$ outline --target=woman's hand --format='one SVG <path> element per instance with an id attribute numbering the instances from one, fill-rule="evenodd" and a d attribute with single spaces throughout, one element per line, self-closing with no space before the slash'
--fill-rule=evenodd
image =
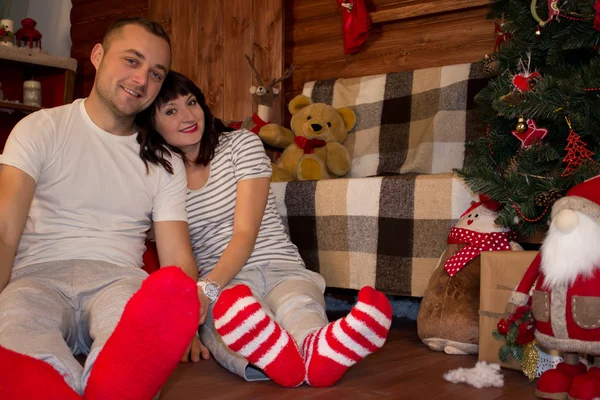
<path id="1" fill-rule="evenodd" d="M 186 363 L 190 361 L 194 363 L 200 361 L 200 359 L 208 360 L 210 358 L 210 354 L 209 350 L 205 347 L 197 335 L 195 335 L 190 344 L 186 350 L 180 361 L 182 363 Z"/>
<path id="2" fill-rule="evenodd" d="M 204 289 L 199 287 L 198 290 L 198 296 L 201 306 L 200 313 L 200 317 L 199 324 L 200 326 L 204 324 L 206 320 L 208 314 L 208 310 L 210 305 L 210 301 L 208 297 L 206 295 L 204 291 Z"/>

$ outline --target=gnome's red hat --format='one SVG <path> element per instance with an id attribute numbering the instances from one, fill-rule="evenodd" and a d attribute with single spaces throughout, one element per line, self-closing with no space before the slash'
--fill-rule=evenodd
<path id="1" fill-rule="evenodd" d="M 564 209 L 568 209 L 580 212 L 587 215 L 598 223 L 600 223 L 600 175 L 597 176 L 575 186 L 570 189 L 563 198 L 559 199 L 554 205 L 552 209 L 552 218 L 554 218 L 557 213 Z"/>

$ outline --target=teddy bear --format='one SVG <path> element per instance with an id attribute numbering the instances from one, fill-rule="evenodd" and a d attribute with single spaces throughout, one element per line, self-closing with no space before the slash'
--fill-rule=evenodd
<path id="1" fill-rule="evenodd" d="M 344 107 L 338 109 L 323 103 L 313 103 L 311 99 L 303 95 L 298 95 L 290 101 L 288 108 L 292 116 L 290 125 L 291 130 L 276 124 L 268 124 L 260 129 L 259 136 L 265 144 L 285 150 L 273 165 L 273 174 L 271 180 L 275 182 L 286 182 L 294 180 L 317 180 L 346 175 L 350 169 L 351 161 L 349 153 L 342 144 L 345 140 L 349 131 L 353 128 L 356 122 L 356 116 L 353 110 Z"/>
<path id="2" fill-rule="evenodd" d="M 522 250 L 521 246 L 513 240 L 513 235 L 510 230 L 495 223 L 501 205 L 491 200 L 486 195 L 479 195 L 479 202 L 473 202 L 450 231 L 447 241 L 447 247 L 431 277 L 420 306 L 417 318 L 418 337 L 434 351 L 443 351 L 448 354 L 477 354 L 479 338 L 480 252 L 485 251 L 499 251 Z"/>

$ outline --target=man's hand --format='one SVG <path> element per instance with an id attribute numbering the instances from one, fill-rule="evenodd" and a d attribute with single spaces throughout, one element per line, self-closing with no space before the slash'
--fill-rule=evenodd
<path id="1" fill-rule="evenodd" d="M 203 288 L 198 287 L 198 297 L 201 305 L 200 316 L 199 325 L 203 325 L 205 322 L 208 314 L 208 310 L 210 303 L 210 301 L 204 292 Z"/>
<path id="2" fill-rule="evenodd" d="M 210 357 L 210 352 L 203 344 L 197 336 L 194 336 L 190 344 L 179 362 L 186 363 L 190 361 L 194 363 L 200 361 L 200 359 L 208 360 Z"/>

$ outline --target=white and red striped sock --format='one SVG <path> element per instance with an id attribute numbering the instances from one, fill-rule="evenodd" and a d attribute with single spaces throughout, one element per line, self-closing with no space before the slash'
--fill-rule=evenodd
<path id="1" fill-rule="evenodd" d="M 306 382 L 313 387 L 326 387 L 334 385 L 352 365 L 382 347 L 386 340 L 391 324 L 392 307 L 385 295 L 371 287 L 367 286 L 360 290 L 357 303 L 346 317 L 339 319 L 312 333 L 305 338 L 303 345 L 303 349 L 306 366 Z"/>
<path id="2" fill-rule="evenodd" d="M 222 292 L 213 309 L 213 315 L 215 328 L 230 349 L 244 357 L 251 363 L 259 368 L 275 382 L 284 387 L 296 387 L 303 383 L 305 375 L 304 361 L 294 340 L 288 332 L 284 330 L 266 314 L 261 305 L 254 297 L 249 287 L 245 285 L 238 285 Z"/>

